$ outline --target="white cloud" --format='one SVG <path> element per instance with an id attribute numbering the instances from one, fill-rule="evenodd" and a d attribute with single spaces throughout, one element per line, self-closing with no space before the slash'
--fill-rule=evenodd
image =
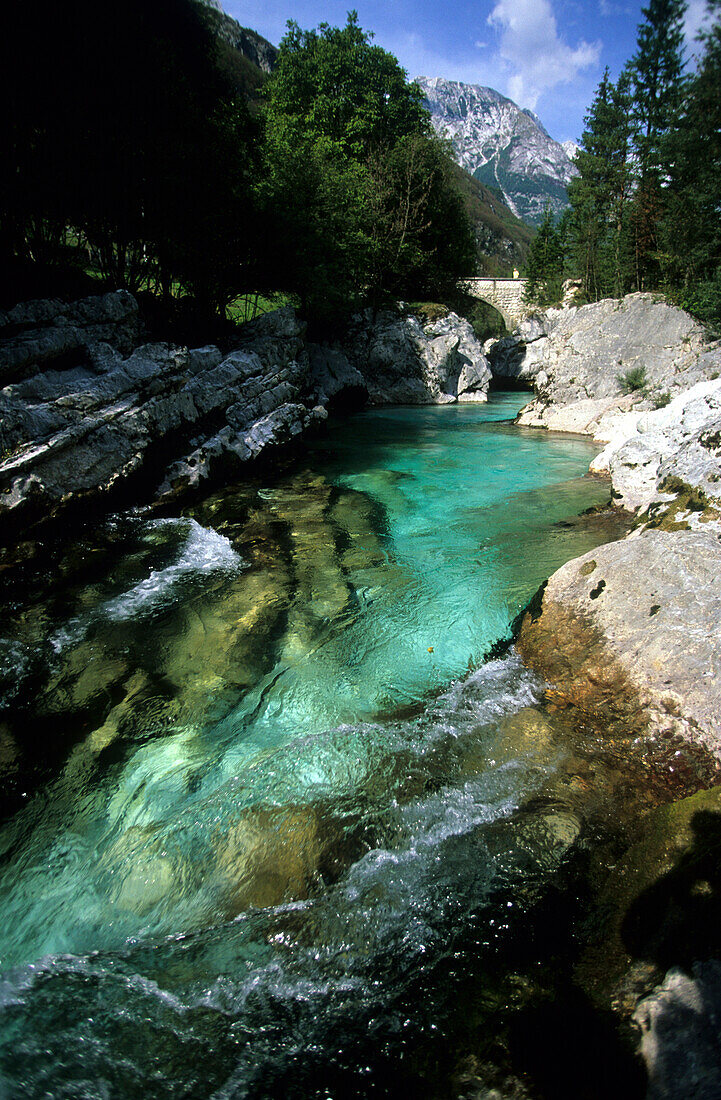
<path id="1" fill-rule="evenodd" d="M 507 73 L 507 85 L 510 96 L 522 106 L 533 109 L 541 95 L 561 84 L 573 82 L 582 70 L 598 64 L 601 47 L 601 42 L 590 44 L 582 40 L 573 49 L 559 37 L 555 16 L 549 0 L 498 0 L 488 19 L 488 23 L 497 29 L 500 35 L 499 53 Z"/>
<path id="2" fill-rule="evenodd" d="M 700 29 L 708 23 L 708 10 L 706 0 L 689 0 L 684 19 L 684 32 L 688 54 L 698 53 L 699 45 L 695 40 Z"/>

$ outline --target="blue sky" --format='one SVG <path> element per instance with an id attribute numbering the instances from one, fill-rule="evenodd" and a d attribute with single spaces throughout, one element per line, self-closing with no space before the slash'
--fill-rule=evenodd
<path id="1" fill-rule="evenodd" d="M 375 32 L 375 42 L 395 54 L 410 76 L 440 76 L 493 87 L 519 104 L 535 110 L 554 139 L 580 139 L 584 116 L 606 64 L 614 77 L 635 50 L 636 33 L 644 0 L 417 0 L 224 0 L 224 9 L 245 26 L 252 27 L 277 46 L 289 18 L 307 29 L 324 22 L 343 26 L 348 9 L 357 8 L 362 28 Z M 705 9 L 705 0 L 690 0 L 687 16 L 687 34 L 691 46 Z"/>

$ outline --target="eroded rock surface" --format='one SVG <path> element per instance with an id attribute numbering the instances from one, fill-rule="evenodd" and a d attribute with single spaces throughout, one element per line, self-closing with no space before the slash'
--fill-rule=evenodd
<path id="1" fill-rule="evenodd" d="M 715 531 L 672 531 L 650 530 L 599 548 L 566 564 L 550 578 L 543 595 L 541 615 L 526 614 L 518 644 L 523 656 L 541 671 L 570 702 L 590 712 L 607 710 L 607 718 L 623 717 L 660 736 L 679 734 L 721 755 L 721 653 L 717 642 L 721 634 L 721 544 Z"/>
<path id="2" fill-rule="evenodd" d="M 453 313 L 424 325 L 415 316 L 382 311 L 374 320 L 370 309 L 357 318 L 345 345 L 345 350 L 351 362 L 365 378 L 370 402 L 375 405 L 394 404 L 444 404 L 456 402 L 486 401 L 488 388 L 492 375 L 481 345 L 474 335 L 471 325 Z"/>
<path id="3" fill-rule="evenodd" d="M 676 397 L 663 409 L 639 415 L 631 435 L 620 443 L 612 441 L 592 464 L 592 470 L 611 472 L 616 501 L 629 511 L 645 510 L 654 502 L 672 499 L 668 487 L 682 483 L 699 491 L 711 502 L 721 502 L 721 379 L 699 383 Z"/>
<path id="4" fill-rule="evenodd" d="M 190 350 L 157 342 L 130 349 L 137 327 L 137 306 L 130 295 L 120 292 L 66 306 L 55 303 L 31 303 L 0 318 L 0 371 L 8 383 L 0 392 L 2 460 L 0 464 L 0 520 L 9 516 L 32 519 L 53 512 L 73 497 L 101 495 L 141 472 L 160 495 L 172 495 L 298 436 L 315 418 L 307 390 L 308 369 L 304 326 L 290 309 L 279 310 L 245 327 L 241 345 L 229 355 L 212 346 Z"/>
<path id="5" fill-rule="evenodd" d="M 710 343 L 705 330 L 686 313 L 648 294 L 632 294 L 620 300 L 608 299 L 580 307 L 553 309 L 522 323 L 515 334 L 495 344 L 491 353 L 493 374 L 526 382 L 534 388 L 537 397 L 519 414 L 520 425 L 589 434 L 603 443 L 618 437 L 619 429 L 629 424 L 623 415 L 640 413 L 721 372 L 721 344 Z M 636 388 L 625 394 L 624 378 L 636 371 Z"/>
<path id="6" fill-rule="evenodd" d="M 286 445 L 326 418 L 328 407 L 361 405 L 369 398 L 374 404 L 485 401 L 491 373 L 470 325 L 453 314 L 424 326 L 414 317 L 384 312 L 374 321 L 369 312 L 358 318 L 345 347 L 306 344 L 305 327 L 291 308 L 280 309 L 242 327 L 236 348 L 227 355 L 214 346 L 189 349 L 162 343 L 138 345 L 138 308 L 131 294 L 121 291 L 68 305 L 58 302 L 30 302 L 0 316 L 0 457 L 0 524 L 12 516 L 15 526 L 57 513 L 64 504 L 82 497 L 97 497 L 128 482 L 131 477 L 144 479 L 144 491 L 166 500 L 229 474 L 273 448 Z"/>

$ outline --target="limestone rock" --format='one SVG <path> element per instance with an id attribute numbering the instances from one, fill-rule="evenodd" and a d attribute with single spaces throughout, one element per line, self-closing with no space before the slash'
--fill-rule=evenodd
<path id="1" fill-rule="evenodd" d="M 649 531 L 606 545 L 566 564 L 551 577 L 544 591 L 540 618 L 525 615 L 519 640 L 520 652 L 571 702 L 587 710 L 609 708 L 609 715 L 639 721 L 659 735 L 682 734 L 686 739 L 703 743 L 721 757 L 721 652 L 717 643 L 721 633 L 721 545 L 715 531 Z"/>
<path id="2" fill-rule="evenodd" d="M 628 510 L 647 509 L 653 502 L 669 498 L 664 489 L 671 478 L 701 490 L 709 500 L 721 502 L 721 379 L 699 383 L 673 399 L 667 407 L 637 417 L 632 433 L 621 444 L 613 440 L 598 459 L 607 463 L 618 502 Z"/>
<path id="3" fill-rule="evenodd" d="M 349 361 L 343 351 L 338 348 L 315 344 L 310 344 L 308 348 L 310 367 L 310 384 L 316 404 L 325 407 L 336 402 L 341 394 L 359 404 L 366 400 L 367 394 L 366 382 L 362 374 Z"/>
<path id="4" fill-rule="evenodd" d="M 383 312 L 374 319 L 370 310 L 356 318 L 344 350 L 350 360 L 365 378 L 370 402 L 375 405 L 392 404 L 445 404 L 460 401 L 486 401 L 491 374 L 486 357 L 468 322 L 451 313 L 441 319 L 424 325 L 414 316 Z"/>
<path id="5" fill-rule="evenodd" d="M 641 1050 L 649 1076 L 648 1100 L 669 1100 L 676 1097 L 692 1097 L 696 1100 L 715 1100 L 721 1093 L 721 1067 L 718 1056 L 718 1036 L 721 1023 L 721 963 L 715 960 L 694 963 L 692 975 L 677 968 L 669 970 L 662 984 L 640 1003 L 634 1017 L 642 1032 Z"/>
<path id="6" fill-rule="evenodd" d="M 549 310 L 524 325 L 515 335 L 498 342 L 491 351 L 493 373 L 531 383 L 537 396 L 520 414 L 519 424 L 589 434 L 602 439 L 609 419 L 625 412 L 651 410 L 654 399 L 672 398 L 696 383 L 713 377 L 721 368 L 721 345 L 708 343 L 704 329 L 687 314 L 649 294 L 632 294 L 621 300 L 608 299 L 580 307 Z M 645 386 L 624 396 L 620 379 L 631 370 L 644 371 Z"/>
<path id="7" fill-rule="evenodd" d="M 265 315 L 243 327 L 237 348 L 224 356 L 214 345 L 191 350 L 160 343 L 132 347 L 137 331 L 137 303 L 125 291 L 68 305 L 57 302 L 32 302 L 0 316 L 0 379 L 8 381 L 0 393 L 0 521 L 11 516 L 16 523 L 55 513 L 72 499 L 106 493 L 135 475 L 142 475 L 162 497 L 177 495 L 216 475 L 223 476 L 241 463 L 256 459 L 268 448 L 288 444 L 322 416 L 310 408 L 323 406 L 331 394 L 315 399 L 305 344 L 305 327 L 289 307 Z M 349 387 L 361 388 L 362 380 L 351 366 L 336 380 L 333 397 Z M 161 453 L 166 468 L 156 462 Z"/>
<path id="8" fill-rule="evenodd" d="M 19 379 L 34 371 L 36 367 L 72 353 L 77 354 L 93 343 L 105 342 L 126 353 L 130 351 L 138 336 L 138 309 L 136 301 L 127 291 L 121 290 L 100 296 L 88 298 L 69 304 L 54 300 L 38 300 L 22 303 L 7 312 L 0 312 L 0 385 Z"/>

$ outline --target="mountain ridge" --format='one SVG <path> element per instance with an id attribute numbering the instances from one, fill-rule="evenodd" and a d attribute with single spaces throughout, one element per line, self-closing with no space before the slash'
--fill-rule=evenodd
<path id="1" fill-rule="evenodd" d="M 506 203 L 515 215 L 528 223 L 538 225 L 548 204 L 558 214 L 568 205 L 566 186 L 577 172 L 563 145 L 551 137 L 535 113 L 518 105 L 494 89 L 481 85 L 473 85 L 440 77 L 418 76 L 415 81 L 423 92 L 433 125 L 440 136 L 450 139 L 457 163 L 482 183 L 499 188 Z"/>

